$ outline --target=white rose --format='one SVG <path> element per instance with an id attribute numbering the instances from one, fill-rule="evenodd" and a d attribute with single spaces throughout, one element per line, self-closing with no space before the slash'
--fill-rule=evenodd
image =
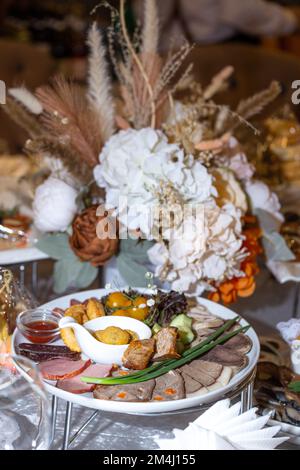
<path id="1" fill-rule="evenodd" d="M 36 190 L 33 206 L 34 220 L 35 226 L 42 232 L 48 232 L 65 231 L 72 221 L 77 211 L 76 199 L 77 195 L 77 191 L 66 183 L 54 177 L 49 177 L 46 181 L 39 186 Z"/>
<path id="2" fill-rule="evenodd" d="M 245 188 L 251 202 L 252 208 L 255 212 L 255 209 L 261 209 L 272 214 L 278 221 L 283 222 L 284 218 L 280 212 L 281 207 L 278 198 L 276 194 L 270 190 L 268 186 L 262 182 L 258 180 L 253 180 L 246 183 Z"/>

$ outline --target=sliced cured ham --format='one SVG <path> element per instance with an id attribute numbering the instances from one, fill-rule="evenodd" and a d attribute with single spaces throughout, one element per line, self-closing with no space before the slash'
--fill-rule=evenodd
<path id="1" fill-rule="evenodd" d="M 113 365 L 91 364 L 93 365 L 88 366 L 84 371 L 74 377 L 61 380 L 58 380 L 57 384 L 57 388 L 64 390 L 71 393 L 79 394 L 84 393 L 91 392 L 95 389 L 96 385 L 94 384 L 90 384 L 82 382 L 81 379 L 82 376 L 95 377 L 104 377 L 109 376 Z"/>
<path id="2" fill-rule="evenodd" d="M 70 359 L 64 358 L 51 359 L 53 360 L 44 361 L 39 364 L 39 369 L 44 378 L 48 380 L 60 380 L 73 377 L 81 373 L 91 364 L 91 360 L 82 360 L 74 361 Z"/>

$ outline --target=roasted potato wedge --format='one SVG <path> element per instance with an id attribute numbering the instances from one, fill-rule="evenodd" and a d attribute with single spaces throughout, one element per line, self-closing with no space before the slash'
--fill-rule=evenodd
<path id="1" fill-rule="evenodd" d="M 74 305 L 66 309 L 64 317 L 65 316 L 69 316 L 75 319 L 78 323 L 82 324 L 82 318 L 85 313 L 86 313 L 86 309 L 84 305 L 82 304 L 77 304 L 79 305 Z"/>
<path id="2" fill-rule="evenodd" d="M 89 320 L 96 319 L 94 318 L 105 316 L 105 311 L 103 306 L 101 302 L 96 299 L 91 298 L 88 301 L 86 309 L 86 313 Z"/>
<path id="3" fill-rule="evenodd" d="M 72 328 L 64 328 L 60 330 L 61 337 L 66 346 L 68 346 L 71 351 L 77 352 L 81 352 L 81 348 L 79 346 Z"/>
<path id="4" fill-rule="evenodd" d="M 77 352 L 82 352 L 79 346 L 72 328 L 65 328 L 60 330 L 61 337 L 66 346 L 72 351 Z M 69 307 L 65 312 L 65 316 L 69 316 L 75 319 L 78 323 L 83 324 L 86 316 L 86 308 L 84 304 L 77 304 Z"/>

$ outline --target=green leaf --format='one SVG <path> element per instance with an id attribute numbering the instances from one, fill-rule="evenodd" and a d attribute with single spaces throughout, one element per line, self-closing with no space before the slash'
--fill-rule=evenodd
<path id="1" fill-rule="evenodd" d="M 272 232 L 274 233 L 264 234 L 263 243 L 267 259 L 270 261 L 290 261 L 295 259 L 294 255 L 288 247 L 283 237 L 277 232 Z"/>
<path id="2" fill-rule="evenodd" d="M 140 264 L 134 260 L 131 256 L 124 253 L 122 253 L 117 256 L 117 267 L 121 275 L 129 286 L 136 287 L 147 287 L 147 282 L 145 278 L 145 274 L 150 270 L 143 264 Z"/>
<path id="3" fill-rule="evenodd" d="M 87 287 L 94 281 L 98 274 L 98 269 L 87 262 L 82 262 L 78 261 L 82 264 L 81 265 L 80 271 L 76 278 L 75 283 L 76 287 L 80 288 L 84 288 Z"/>
<path id="4" fill-rule="evenodd" d="M 55 234 L 48 234 L 40 238 L 35 246 L 52 258 L 57 260 L 54 267 L 54 291 L 59 294 L 63 293 L 68 287 L 72 286 L 80 288 L 88 287 L 94 280 L 98 273 L 98 269 L 87 262 L 82 262 L 75 254 L 72 250 L 69 244 L 69 235 L 66 233 L 59 233 Z"/>
<path id="5" fill-rule="evenodd" d="M 120 241 L 119 253 L 129 255 L 133 259 L 141 263 L 149 263 L 149 260 L 147 252 L 153 245 L 153 242 L 146 240 L 137 240 L 128 238 L 130 239 L 125 239 Z"/>
<path id="6" fill-rule="evenodd" d="M 55 263 L 54 272 L 54 291 L 59 294 L 65 291 L 70 286 L 81 288 L 87 287 L 93 282 L 96 277 L 98 273 L 98 269 L 89 263 L 80 261 L 74 254 L 74 257 L 69 257 L 59 260 Z"/>
<path id="7" fill-rule="evenodd" d="M 66 258 L 59 260 L 55 263 L 54 270 L 54 291 L 59 294 L 62 293 L 69 287 L 73 284 L 80 270 L 80 267 L 75 258 L 75 263 L 73 259 Z"/>
<path id="8" fill-rule="evenodd" d="M 121 275 L 128 285 L 136 287 L 147 287 L 147 280 L 145 279 L 145 275 L 149 270 L 149 260 L 147 252 L 153 244 L 153 242 L 145 240 L 125 239 L 120 241 L 119 253 L 117 257 L 117 267 Z"/>
<path id="9" fill-rule="evenodd" d="M 69 237 L 67 233 L 58 233 L 54 234 L 48 234 L 41 237 L 35 245 L 35 247 L 39 249 L 43 252 L 47 254 L 52 258 L 58 260 L 67 257 L 73 257 L 75 256 L 69 245 Z"/>

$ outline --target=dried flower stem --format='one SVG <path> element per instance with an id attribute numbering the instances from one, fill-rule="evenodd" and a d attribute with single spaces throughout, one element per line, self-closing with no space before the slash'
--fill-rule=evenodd
<path id="1" fill-rule="evenodd" d="M 156 0 L 144 0 L 145 7 L 144 24 L 143 30 L 142 51 L 144 53 L 157 54 L 157 49 L 159 38 L 159 31 L 158 16 L 157 11 Z"/>
<path id="2" fill-rule="evenodd" d="M 132 46 L 128 33 L 125 21 L 125 12 L 124 8 L 125 4 L 125 0 L 120 0 L 120 21 L 122 30 L 128 49 L 137 65 L 138 68 L 145 82 L 149 95 L 150 99 L 151 111 L 151 127 L 155 129 L 156 110 L 153 92 L 151 85 L 142 63 L 139 58 Z"/>

